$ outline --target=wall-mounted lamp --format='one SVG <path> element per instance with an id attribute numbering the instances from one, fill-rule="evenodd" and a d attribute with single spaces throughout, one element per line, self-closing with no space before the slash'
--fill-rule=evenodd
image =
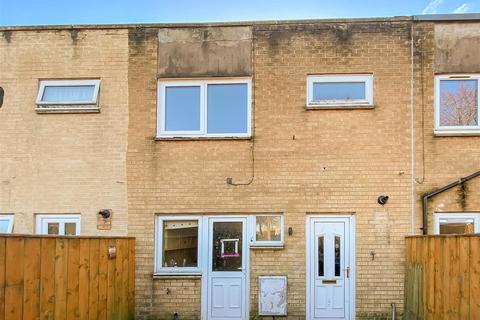
<path id="1" fill-rule="evenodd" d="M 378 197 L 377 200 L 378 203 L 383 206 L 384 205 L 388 202 L 389 198 L 389 196 L 383 195 L 382 195 Z"/>
<path id="2" fill-rule="evenodd" d="M 111 211 L 108 209 L 104 209 L 102 210 L 101 210 L 97 213 L 104 219 L 108 219 L 111 215 Z"/>
<path id="3" fill-rule="evenodd" d="M 4 99 L 4 90 L 1 86 L 0 88 L 0 108 L 2 107 Z"/>
<path id="4" fill-rule="evenodd" d="M 288 235 L 291 236 L 293 235 L 293 229 L 294 228 L 290 227 L 288 229 Z"/>

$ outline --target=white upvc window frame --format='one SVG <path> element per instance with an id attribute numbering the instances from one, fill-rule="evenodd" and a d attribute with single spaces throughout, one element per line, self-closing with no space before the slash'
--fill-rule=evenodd
<path id="1" fill-rule="evenodd" d="M 82 80 L 40 80 L 39 88 L 36 100 L 36 111 L 77 111 L 81 110 L 90 111 L 99 111 L 98 101 L 100 85 L 101 80 L 97 79 L 84 79 Z M 46 87 L 53 86 L 71 87 L 72 86 L 91 86 L 95 86 L 94 93 L 91 100 L 79 101 L 52 102 L 42 101 L 42 98 Z"/>
<path id="2" fill-rule="evenodd" d="M 265 214 L 257 214 L 249 216 L 250 232 L 251 232 L 250 237 L 250 247 L 284 247 L 284 215 L 280 213 L 267 213 Z M 262 217 L 264 216 L 272 216 L 281 218 L 281 236 L 279 241 L 264 241 L 256 239 L 256 221 L 257 217 Z"/>
<path id="3" fill-rule="evenodd" d="M 440 222 L 445 221 L 449 221 L 453 223 L 456 222 L 464 222 L 467 220 L 473 220 L 474 224 L 474 233 L 480 233 L 480 213 L 476 213 L 454 212 L 447 213 L 434 213 L 434 234 L 439 235 L 440 233 Z"/>
<path id="4" fill-rule="evenodd" d="M 9 234 L 13 232 L 14 220 L 14 215 L 12 214 L 0 214 L 0 221 L 8 221 L 9 225 L 8 224 L 8 229 L 6 233 L 7 234 Z"/>
<path id="5" fill-rule="evenodd" d="M 220 79 L 184 80 L 158 80 L 157 105 L 157 138 L 205 138 L 247 138 L 251 137 L 252 98 L 251 78 L 236 78 L 234 79 Z M 247 117 L 247 133 L 207 133 L 207 118 L 208 110 L 207 101 L 208 97 L 207 88 L 211 84 L 247 84 L 247 106 L 248 110 Z M 200 86 L 200 129 L 193 131 L 165 131 L 165 91 L 167 87 L 187 87 L 190 86 Z"/>
<path id="6" fill-rule="evenodd" d="M 36 234 L 48 235 L 48 224 L 49 222 L 54 223 L 59 223 L 59 236 L 64 236 L 64 229 L 65 223 L 76 223 L 76 236 L 81 235 L 81 214 L 38 214 L 35 216 Z M 44 227 L 47 227 L 45 231 Z"/>
<path id="7" fill-rule="evenodd" d="M 307 84 L 306 105 L 307 109 L 335 107 L 373 107 L 374 104 L 373 99 L 373 74 L 332 74 L 328 75 L 307 75 Z M 360 82 L 365 83 L 365 99 L 349 100 L 327 100 L 321 101 L 317 100 L 313 100 L 313 89 L 314 83 L 323 83 L 330 82 L 340 83 L 351 82 Z"/>
<path id="8" fill-rule="evenodd" d="M 434 118 L 435 125 L 434 134 L 438 136 L 472 135 L 480 135 L 480 74 L 447 74 L 443 75 L 435 75 L 434 96 Z M 447 81 L 449 80 L 477 80 L 477 119 L 478 123 L 477 126 L 440 126 L 440 81 Z"/>
<path id="9" fill-rule="evenodd" d="M 202 216 L 191 216 L 179 215 L 167 216 L 157 215 L 155 219 L 155 252 L 154 275 L 202 275 L 202 252 L 203 240 L 202 234 L 203 230 L 202 225 Z M 164 267 L 162 263 L 163 257 L 163 226 L 165 221 L 178 221 L 181 220 L 196 220 L 198 224 L 197 246 L 197 267 Z"/>

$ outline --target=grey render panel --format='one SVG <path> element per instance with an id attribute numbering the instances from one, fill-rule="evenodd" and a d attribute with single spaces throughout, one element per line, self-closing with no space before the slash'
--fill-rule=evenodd
<path id="1" fill-rule="evenodd" d="M 195 77 L 217 77 L 250 76 L 252 72 L 252 28 L 243 26 L 237 27 L 232 27 L 175 28 L 169 28 L 159 29 L 158 36 L 158 76 L 164 78 Z"/>
<path id="2" fill-rule="evenodd" d="M 480 24 L 475 22 L 470 23 L 466 22 L 463 23 L 458 22 L 454 23 L 441 23 L 435 24 L 435 73 L 476 73 L 480 72 L 480 55 L 478 54 L 480 50 Z"/>

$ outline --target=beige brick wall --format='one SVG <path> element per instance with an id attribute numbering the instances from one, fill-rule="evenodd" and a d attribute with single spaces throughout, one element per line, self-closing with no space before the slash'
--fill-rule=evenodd
<path id="1" fill-rule="evenodd" d="M 128 165 L 129 201 L 129 232 L 137 238 L 137 314 L 141 319 L 151 315 L 166 317 L 175 312 L 186 319 L 199 318 L 199 297 L 179 304 L 170 303 L 192 292 L 183 288 L 188 285 L 198 289 L 199 280 L 152 280 L 154 253 L 154 214 L 211 214 L 281 212 L 285 213 L 285 228 L 293 227 L 293 236 L 286 236 L 284 250 L 251 250 L 250 268 L 251 274 L 250 305 L 252 317 L 257 313 L 257 276 L 268 274 L 288 275 L 289 281 L 289 319 L 305 319 L 305 220 L 307 213 L 355 213 L 357 224 L 357 313 L 359 317 L 390 313 L 390 302 L 396 302 L 402 308 L 404 236 L 411 233 L 411 195 L 409 115 L 410 95 L 410 24 L 405 22 L 348 24 L 346 29 L 338 24 L 326 23 L 254 27 L 253 83 L 254 101 L 254 141 L 208 140 L 186 141 L 155 141 L 156 120 L 156 59 L 157 41 L 153 31 L 138 29 L 130 31 L 129 109 L 130 107 Z M 311 73 L 367 73 L 374 73 L 375 108 L 371 110 L 305 110 L 306 76 Z M 255 147 L 255 178 L 249 186 L 230 186 L 225 183 L 225 177 L 232 177 L 238 182 L 250 181 L 253 162 L 250 152 Z M 390 202 L 384 207 L 379 206 L 375 200 L 381 194 L 390 195 Z M 371 260 L 370 251 L 376 251 L 375 261 Z"/>
<path id="2" fill-rule="evenodd" d="M 446 71 L 453 73 L 475 72 L 471 60 L 458 60 L 455 64 L 451 64 L 451 60 L 444 58 L 448 56 L 455 56 L 449 50 L 459 54 L 469 55 L 474 59 L 472 52 L 479 51 L 473 38 L 468 50 L 464 47 L 460 49 L 454 45 L 454 39 L 470 39 L 463 34 L 463 27 L 459 28 L 457 24 L 445 24 L 440 27 L 431 23 L 418 23 L 416 27 L 415 39 L 417 48 L 415 81 L 416 93 L 415 105 L 416 109 L 415 118 L 415 185 L 417 205 L 416 209 L 417 225 L 416 232 L 420 234 L 422 206 L 421 198 L 423 194 L 444 186 L 480 170 L 480 136 L 468 136 L 446 137 L 434 136 L 434 78 L 436 73 L 442 73 Z M 434 231 L 433 218 L 433 212 L 480 212 L 479 189 L 480 177 L 467 183 L 465 191 L 457 187 L 436 196 L 430 200 L 428 211 L 428 230 L 431 235 Z M 474 28 L 474 24 L 465 24 L 470 28 Z M 436 54 L 441 47 L 441 55 Z M 466 198 L 463 205 L 461 198 Z M 448 44 L 445 38 L 450 39 Z M 444 34 L 435 34 L 439 32 Z"/>
<path id="3" fill-rule="evenodd" d="M 15 213 L 14 233 L 32 233 L 34 229 L 34 213 L 80 213 L 82 218 L 81 229 L 82 234 L 127 235 L 126 160 L 128 112 L 127 64 L 128 60 L 127 35 L 126 30 L 56 30 L 0 32 L 0 84 L 5 90 L 5 100 L 0 112 L 0 213 Z M 39 79 L 66 79 L 71 78 L 101 78 L 100 100 L 101 112 L 97 114 L 38 114 L 34 111 Z M 112 231 L 97 231 L 96 227 L 98 210 L 107 208 L 113 210 Z"/>

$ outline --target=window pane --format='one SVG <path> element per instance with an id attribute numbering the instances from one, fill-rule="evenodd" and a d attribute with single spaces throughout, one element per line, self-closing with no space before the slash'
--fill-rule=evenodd
<path id="1" fill-rule="evenodd" d="M 9 220 L 0 220 L 0 233 L 7 233 L 9 232 L 9 228 L 10 222 Z"/>
<path id="2" fill-rule="evenodd" d="M 212 266 L 212 271 L 241 271 L 242 267 L 242 252 L 243 230 L 242 222 L 213 222 L 213 243 Z"/>
<path id="3" fill-rule="evenodd" d="M 440 80 L 440 126 L 474 126 L 478 125 L 478 121 L 477 92 L 478 87 L 477 80 Z"/>
<path id="4" fill-rule="evenodd" d="M 76 223 L 65 223 L 65 227 L 64 225 L 65 231 L 65 235 L 76 235 Z"/>
<path id="5" fill-rule="evenodd" d="M 334 100 L 366 100 L 365 91 L 365 82 L 318 82 L 313 84 L 313 101 Z"/>
<path id="6" fill-rule="evenodd" d="M 47 228 L 47 234 L 52 235 L 58 235 L 59 233 L 59 223 L 48 223 Z"/>
<path id="7" fill-rule="evenodd" d="M 256 216 L 256 241 L 281 241 L 281 216 Z"/>
<path id="8" fill-rule="evenodd" d="M 318 276 L 322 277 L 323 275 L 324 277 L 324 238 L 325 237 L 322 236 L 318 237 Z"/>
<path id="9" fill-rule="evenodd" d="M 177 221 L 164 221 L 163 226 L 163 258 L 162 265 L 165 267 L 197 267 L 198 241 L 198 220 L 179 220 Z"/>
<path id="10" fill-rule="evenodd" d="M 82 85 L 80 86 L 46 86 L 43 93 L 42 100 L 44 102 L 92 102 L 95 90 L 95 85 Z"/>
<path id="11" fill-rule="evenodd" d="M 191 86 L 189 87 L 167 87 L 165 90 L 165 131 L 196 131 L 200 130 L 200 86 Z"/>
<path id="12" fill-rule="evenodd" d="M 448 222 L 444 221 L 444 222 L 440 221 L 440 234 L 473 234 L 474 232 L 474 225 L 473 220 L 469 221 L 467 220 L 464 222 Z"/>
<path id="13" fill-rule="evenodd" d="M 335 236 L 335 245 L 334 243 L 335 249 L 335 276 L 340 276 L 341 262 L 341 247 L 340 238 L 339 236 Z"/>
<path id="14" fill-rule="evenodd" d="M 208 133 L 247 133 L 248 121 L 248 84 L 209 84 L 207 91 L 208 99 L 207 106 L 207 129 Z"/>

